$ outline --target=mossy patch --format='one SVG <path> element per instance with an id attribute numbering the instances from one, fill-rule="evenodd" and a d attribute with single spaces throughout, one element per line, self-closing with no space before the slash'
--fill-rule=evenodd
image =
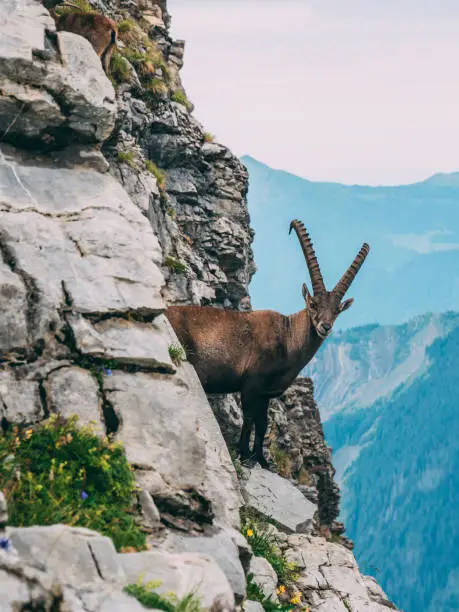
<path id="1" fill-rule="evenodd" d="M 21 429 L 15 427 L 0 435 L 0 488 L 4 493 L 8 503 L 9 523 L 14 526 L 49 525 L 60 523 L 72 526 L 80 526 L 95 530 L 112 538 L 116 548 L 133 547 L 137 550 L 145 549 L 145 535 L 135 521 L 135 481 L 133 472 L 128 463 L 121 443 L 98 437 L 91 426 L 77 427 L 77 416 L 67 419 L 54 415 L 37 426 Z"/>

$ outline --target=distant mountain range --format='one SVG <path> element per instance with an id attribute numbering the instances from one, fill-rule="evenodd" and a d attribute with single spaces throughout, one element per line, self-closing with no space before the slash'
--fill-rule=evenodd
<path id="1" fill-rule="evenodd" d="M 327 285 L 332 287 L 350 263 L 364 240 L 370 243 L 371 253 L 347 295 L 357 298 L 353 307 L 338 319 L 337 329 L 370 323 L 398 324 L 418 314 L 459 309 L 459 173 L 435 175 L 421 183 L 392 187 L 368 187 L 309 181 L 283 171 L 274 170 L 246 155 L 242 160 L 249 170 L 250 179 L 248 200 L 252 226 L 255 230 L 254 251 L 258 270 L 250 286 L 254 308 L 272 308 L 288 314 L 302 308 L 301 283 L 309 280 L 303 257 L 294 235 L 288 236 L 289 223 L 294 218 L 300 218 L 310 231 Z"/>
<path id="2" fill-rule="evenodd" d="M 448 313 L 441 315 L 424 315 L 398 326 L 365 326 L 341 332 L 328 339 L 305 371 L 315 381 L 315 393 L 322 415 L 327 442 L 334 450 L 333 457 L 342 491 L 342 514 L 349 535 L 356 543 L 356 556 L 363 571 L 375 576 L 398 606 L 406 612 L 457 612 L 459 608 L 459 535 L 457 510 L 459 501 L 459 313 Z"/>

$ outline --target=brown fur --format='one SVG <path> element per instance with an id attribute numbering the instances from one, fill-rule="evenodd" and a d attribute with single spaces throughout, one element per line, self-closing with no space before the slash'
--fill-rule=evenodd
<path id="1" fill-rule="evenodd" d="M 310 361 L 330 332 L 338 315 L 352 305 L 353 299 L 341 301 L 369 251 L 368 245 L 364 245 L 352 264 L 332 291 L 326 290 L 309 236 L 301 222 L 294 220 L 291 225 L 297 232 L 309 269 L 315 295 L 310 294 L 304 283 L 303 290 L 306 308 L 288 317 L 270 310 L 256 311 L 248 313 L 195 306 L 170 306 L 165 313 L 176 333 L 206 392 L 223 394 L 240 392 L 244 419 L 238 452 L 244 460 L 253 455 L 264 468 L 268 466 L 263 454 L 263 444 L 267 426 L 269 399 L 280 396 Z M 249 448 L 253 425 L 255 425 L 255 439 L 252 454 Z"/>
<path id="2" fill-rule="evenodd" d="M 118 34 L 116 23 L 111 19 L 98 13 L 69 12 L 55 18 L 57 31 L 68 31 L 80 35 L 88 40 L 91 44 L 100 58 L 105 72 L 108 75 L 111 56 L 115 47 Z"/>
<path id="3" fill-rule="evenodd" d="M 263 443 L 267 425 L 267 414 L 269 399 L 280 396 L 289 386 L 313 356 L 323 341 L 316 332 L 309 311 L 305 309 L 291 316 L 285 316 L 273 311 L 258 311 L 246 313 L 194 306 L 169 306 L 166 315 L 186 351 L 188 359 L 193 364 L 206 393 L 228 393 L 241 392 L 244 421 L 239 450 L 242 458 L 247 459 L 249 455 L 249 441 L 252 428 L 255 424 L 255 436 L 254 453 L 260 464 L 266 467 L 266 462 L 263 456 Z"/>

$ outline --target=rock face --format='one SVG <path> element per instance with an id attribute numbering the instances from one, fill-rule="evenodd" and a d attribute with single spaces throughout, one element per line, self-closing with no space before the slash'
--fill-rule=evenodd
<path id="1" fill-rule="evenodd" d="M 304 595 L 312 610 L 323 612 L 346 612 L 350 609 L 354 612 L 385 612 L 389 609 L 396 609 L 373 579 L 360 574 L 356 561 L 352 553 L 342 546 L 328 542 L 321 538 L 302 535 L 290 535 L 287 541 L 286 557 L 297 564 L 299 571 L 299 576 L 296 582 L 299 589 Z"/>
<path id="2" fill-rule="evenodd" d="M 339 514 L 340 491 L 334 480 L 335 471 L 331 457 L 331 450 L 326 445 L 319 411 L 314 399 L 314 391 L 312 381 L 307 378 L 298 378 L 278 400 L 272 400 L 270 404 L 270 423 L 266 443 L 274 458 L 278 450 L 285 461 L 283 466 L 286 476 L 294 478 L 305 496 L 318 503 L 320 523 L 331 526 Z"/>
<path id="3" fill-rule="evenodd" d="M 12 547 L 0 553 L 0 592 L 3 610 L 28 609 L 95 612 L 144 609 L 121 589 L 144 573 L 146 580 L 161 580 L 163 592 L 174 590 L 179 597 L 196 591 L 210 611 L 231 610 L 244 600 L 249 573 L 264 594 L 275 599 L 279 578 L 270 564 L 254 554 L 240 531 L 239 507 L 243 504 L 272 519 L 283 531 L 279 537 L 292 557 L 311 549 L 312 564 L 302 568 L 298 587 L 313 610 L 331 610 L 349 597 L 359 605 L 387 606 L 385 596 L 371 580 L 359 576 L 353 557 L 328 551 L 324 585 L 309 586 L 309 570 L 322 547 L 334 546 L 323 539 L 289 534 L 318 532 L 320 522 L 329 526 L 336 517 L 339 497 L 333 483 L 333 471 L 309 381 L 300 382 L 272 405 L 271 435 L 291 464 L 300 489 L 286 479 L 258 468 L 246 473 L 240 486 L 216 417 L 229 445 L 238 440 L 242 419 L 236 398 L 212 398 L 212 410 L 192 366 L 176 356 L 180 345 L 164 314 L 167 303 L 210 304 L 220 308 L 251 309 L 247 288 L 255 269 L 246 199 L 248 180 L 246 168 L 223 145 L 215 143 L 193 116 L 180 81 L 184 44 L 168 37 L 169 18 L 165 0 L 143 0 L 136 3 L 97 0 L 97 8 L 119 20 L 128 17 L 143 23 L 143 33 L 158 53 L 149 87 L 129 62 L 129 76 L 114 90 L 89 42 L 76 34 L 56 33 L 53 20 L 38 0 L 3 0 L 0 7 L 0 420 L 2 428 L 37 423 L 53 414 L 78 415 L 82 423 L 94 422 L 96 432 L 122 441 L 139 485 L 138 500 L 151 551 L 119 555 L 109 539 L 87 530 L 62 526 L 18 528 L 7 531 Z M 259 609 L 258 602 L 245 602 L 245 609 Z M 49 9 L 57 2 L 44 0 Z"/>

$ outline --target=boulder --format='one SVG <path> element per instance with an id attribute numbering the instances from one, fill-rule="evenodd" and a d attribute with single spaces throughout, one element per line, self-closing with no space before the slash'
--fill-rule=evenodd
<path id="1" fill-rule="evenodd" d="M 270 564 L 265 558 L 254 556 L 251 560 L 249 570 L 249 574 L 252 574 L 254 583 L 258 586 L 265 596 L 273 601 L 278 601 L 276 591 L 278 580 L 276 573 Z"/>
<path id="2" fill-rule="evenodd" d="M 242 485 L 242 493 L 247 506 L 254 509 L 262 514 L 267 518 L 273 519 L 281 530 L 288 533 L 311 533 L 317 510 L 317 506 L 305 498 L 297 488 L 289 481 L 268 470 L 255 466 L 243 480 Z"/>
<path id="3" fill-rule="evenodd" d="M 169 551 L 182 552 L 194 552 L 204 554 L 214 559 L 226 576 L 236 597 L 236 603 L 240 603 L 245 596 L 246 586 L 245 574 L 240 560 L 240 556 L 237 544 L 231 536 L 231 530 L 219 530 L 217 533 L 207 536 L 190 537 L 176 533 L 171 533 L 168 537 L 164 547 Z"/>
<path id="4" fill-rule="evenodd" d="M 232 590 L 224 574 L 215 561 L 209 557 L 191 553 L 173 554 L 162 551 L 141 552 L 119 555 L 128 583 L 135 583 L 141 578 L 144 582 L 155 581 L 162 582 L 156 591 L 165 594 L 172 591 L 180 598 L 194 592 L 201 600 L 201 606 L 208 608 L 217 603 L 225 609 L 234 610 L 234 598 Z"/>
<path id="5" fill-rule="evenodd" d="M 117 553 L 111 540 L 91 530 L 60 525 L 38 526 L 23 528 L 8 528 L 9 536 L 13 545 L 17 551 L 19 557 L 36 566 L 44 568 L 62 584 L 72 587 L 77 588 L 86 583 L 97 583 L 105 580 L 114 581 L 124 581 L 125 576 Z"/>
<path id="6" fill-rule="evenodd" d="M 56 33 L 54 22 L 42 4 L 34 0 L 3 0 L 0 4 L 0 21 L 2 28 L 0 39 L 0 131 L 4 136 L 3 141 L 41 143 L 42 147 L 48 144 L 67 143 L 72 140 L 87 142 L 101 142 L 109 136 L 114 126 L 116 114 L 115 92 L 111 83 L 104 73 L 99 59 L 90 43 L 80 36 L 67 32 Z"/>

